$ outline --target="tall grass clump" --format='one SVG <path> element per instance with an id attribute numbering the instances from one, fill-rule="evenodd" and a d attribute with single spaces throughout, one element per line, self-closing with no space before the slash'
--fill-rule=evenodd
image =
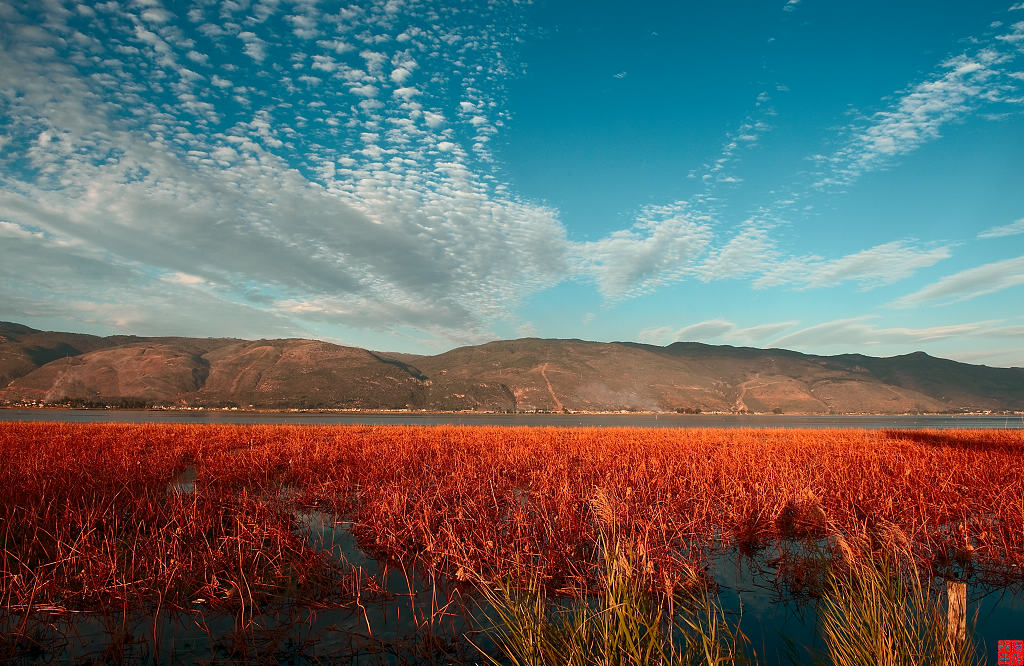
<path id="1" fill-rule="evenodd" d="M 984 663 L 984 658 L 977 655 L 971 637 L 974 621 L 968 622 L 963 635 L 954 630 L 942 597 L 920 573 L 912 560 L 904 554 L 884 554 L 869 558 L 847 559 L 842 565 L 829 566 L 825 594 L 819 607 L 819 630 L 826 647 L 830 663 L 836 666 L 972 666 Z"/>
<path id="2" fill-rule="evenodd" d="M 489 635 L 501 659 L 483 653 L 491 663 L 519 666 L 566 665 L 572 666 L 730 664 L 756 663 L 746 653 L 747 640 L 737 626 L 730 623 L 719 602 L 692 570 L 687 581 L 664 581 L 662 590 L 652 590 L 649 563 L 628 538 L 617 533 L 606 496 L 600 493 L 593 503 L 601 528 L 597 544 L 601 557 L 597 595 L 588 595 L 585 588 L 567 600 L 550 597 L 536 575 L 523 582 L 506 577 L 496 582 L 481 582 L 478 586 L 493 623 Z"/>

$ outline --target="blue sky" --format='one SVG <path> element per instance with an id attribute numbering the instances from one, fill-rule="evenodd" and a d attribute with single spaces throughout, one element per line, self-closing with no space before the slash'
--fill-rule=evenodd
<path id="1" fill-rule="evenodd" d="M 0 318 L 43 328 L 91 332 L 246 337 L 312 337 L 374 349 L 430 353 L 493 339 L 532 336 L 671 343 L 676 340 L 885 356 L 918 350 L 979 364 L 1024 365 L 1024 2 L 835 2 L 503 2 L 442 4 L 401 0 L 355 3 L 307 0 L 115 0 L 92 2 L 0 0 Z"/>

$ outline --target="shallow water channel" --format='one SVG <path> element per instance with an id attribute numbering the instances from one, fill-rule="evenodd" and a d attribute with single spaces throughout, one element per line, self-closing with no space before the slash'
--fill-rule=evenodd
<path id="1" fill-rule="evenodd" d="M 297 515 L 311 545 L 360 571 L 362 582 L 357 603 L 347 608 L 317 609 L 283 606 L 255 615 L 216 613 L 199 605 L 187 612 L 134 615 L 79 615 L 40 622 L 30 640 L 21 641 L 15 661 L 23 663 L 330 663 L 395 664 L 424 663 L 485 663 L 474 644 L 491 651 L 494 647 L 482 630 L 491 623 L 478 598 L 467 585 L 372 557 L 359 546 L 348 524 L 322 513 L 313 511 Z M 817 612 L 815 601 L 800 593 L 777 564 L 779 551 L 770 547 L 752 558 L 732 550 L 715 554 L 709 567 L 730 622 L 738 622 L 761 664 L 811 663 L 825 648 L 816 635 Z M 999 590 L 970 588 L 968 603 L 969 622 L 976 617 L 975 643 L 993 664 L 998 640 L 1024 638 L 1024 595 L 1019 587 Z M 191 480 L 178 479 L 175 492 L 189 492 Z"/>
<path id="2" fill-rule="evenodd" d="M 490 611 L 469 585 L 398 562 L 378 559 L 359 546 L 349 523 L 316 510 L 300 510 L 294 516 L 308 544 L 359 575 L 355 602 L 343 608 L 309 608 L 283 602 L 259 612 L 244 609 L 236 614 L 214 611 L 198 600 L 190 611 L 160 611 L 138 614 L 80 614 L 58 617 L 0 617 L 0 634 L 25 634 L 13 644 L 0 642 L 0 659 L 12 656 L 15 663 L 332 663 L 397 664 L 422 663 L 485 663 L 480 648 L 496 654 L 485 629 L 493 624 Z M 824 646 L 817 634 L 817 603 L 792 567 L 803 548 L 795 543 L 772 544 L 753 554 L 741 554 L 736 548 L 713 552 L 707 567 L 730 623 L 739 625 L 760 664 L 808 664 L 824 657 Z M 968 624 L 975 623 L 973 638 L 979 652 L 995 663 L 997 640 L 1024 639 L 1024 586 L 1020 581 L 1011 587 L 995 588 L 973 585 L 968 588 Z M 196 491 L 196 470 L 189 466 L 168 487 L 168 493 L 190 494 Z"/>

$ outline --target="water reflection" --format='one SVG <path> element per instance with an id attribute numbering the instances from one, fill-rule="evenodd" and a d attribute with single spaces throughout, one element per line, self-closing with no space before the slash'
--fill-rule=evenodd
<path id="1" fill-rule="evenodd" d="M 191 494 L 195 492 L 195 483 L 197 476 L 197 471 L 195 467 L 190 465 L 177 476 L 171 483 L 168 488 L 168 494 Z"/>

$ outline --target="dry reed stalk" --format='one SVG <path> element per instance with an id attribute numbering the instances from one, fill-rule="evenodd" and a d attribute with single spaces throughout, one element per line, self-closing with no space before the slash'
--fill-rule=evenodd
<path id="1" fill-rule="evenodd" d="M 897 548 L 938 566 L 953 556 L 990 575 L 1019 575 L 1024 561 L 1024 483 L 1018 471 L 1024 458 L 1024 433 L 1008 431 L 935 432 L 584 429 L 354 426 L 350 427 L 232 426 L 6 423 L 0 431 L 0 522 L 3 526 L 0 598 L 7 607 L 25 603 L 35 585 L 41 603 L 122 604 L 143 601 L 142 587 L 168 588 L 180 604 L 190 603 L 190 594 L 218 597 L 207 586 L 213 575 L 230 589 L 273 590 L 274 580 L 316 586 L 317 558 L 297 540 L 288 514 L 308 506 L 351 520 L 361 543 L 373 552 L 453 574 L 498 569 L 564 589 L 595 578 L 590 566 L 602 524 L 611 524 L 644 555 L 642 569 L 653 586 L 698 566 L 708 548 L 745 539 L 754 547 L 785 537 L 786 518 L 791 512 L 801 535 L 847 539 L 851 552 L 867 552 L 857 538 L 868 524 L 876 548 Z M 195 494 L 167 493 L 170 482 L 188 467 L 195 469 Z"/>

